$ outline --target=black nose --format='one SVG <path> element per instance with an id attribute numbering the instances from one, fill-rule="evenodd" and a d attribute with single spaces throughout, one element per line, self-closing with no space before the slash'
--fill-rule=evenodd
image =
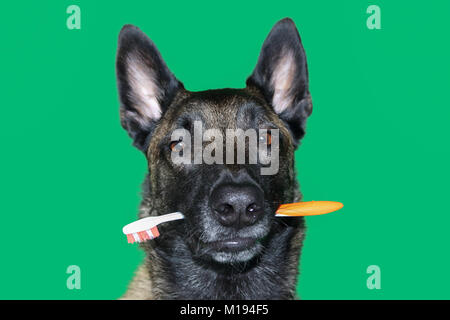
<path id="1" fill-rule="evenodd" d="M 263 211 L 264 196 L 262 191 L 257 187 L 253 185 L 229 184 L 224 184 L 216 187 L 211 194 L 210 203 L 212 209 L 220 223 L 225 226 L 240 228 L 254 224 L 262 217 Z"/>

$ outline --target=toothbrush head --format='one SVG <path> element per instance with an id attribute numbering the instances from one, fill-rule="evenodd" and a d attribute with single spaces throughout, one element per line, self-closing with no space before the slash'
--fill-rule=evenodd
<path id="1" fill-rule="evenodd" d="M 140 219 L 124 226 L 122 230 L 127 237 L 128 243 L 138 242 L 138 243 L 157 238 L 160 234 L 157 225 L 165 222 L 183 219 L 184 217 L 182 213 L 178 212 L 156 216 L 151 216 Z"/>
<path id="2" fill-rule="evenodd" d="M 126 234 L 128 242 L 128 243 L 132 243 L 136 242 L 140 243 L 145 241 L 154 239 L 160 235 L 158 228 L 156 226 L 147 230 Z"/>

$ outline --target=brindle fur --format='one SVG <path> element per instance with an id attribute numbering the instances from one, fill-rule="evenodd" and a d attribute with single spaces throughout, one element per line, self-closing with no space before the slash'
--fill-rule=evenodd
<path id="1" fill-rule="evenodd" d="M 311 102 L 307 80 L 306 58 L 294 24 L 290 19 L 284 19 L 276 25 L 269 36 L 276 40 L 266 40 L 255 72 L 250 76 L 245 89 L 226 89 L 190 92 L 170 73 L 152 42 L 135 27 L 127 26 L 121 31 L 117 62 L 118 83 L 121 102 L 121 116 L 122 124 L 134 140 L 134 144 L 146 154 L 149 172 L 143 184 L 143 198 L 139 212 L 139 218 L 179 211 L 185 213 L 186 219 L 160 225 L 160 238 L 140 244 L 147 255 L 122 299 L 295 299 L 300 252 L 305 234 L 304 218 L 275 218 L 273 214 L 279 204 L 300 201 L 301 197 L 294 167 L 294 152 L 304 132 L 306 118 L 311 112 Z M 220 263 L 212 260 L 200 245 L 202 237 L 209 230 L 201 216 L 209 214 L 207 207 L 208 194 L 218 179 L 234 179 L 239 175 L 256 182 L 265 192 L 268 233 L 261 241 L 264 248 L 260 253 L 247 261 Z M 167 150 L 170 134 L 174 129 L 191 124 L 195 119 L 201 119 L 205 129 L 216 128 L 224 133 L 225 129 L 258 127 L 261 123 L 280 129 L 280 171 L 274 176 L 259 176 L 259 165 L 198 165 L 189 169 L 172 165 Z M 158 98 L 162 112 L 161 119 L 148 119 L 137 124 L 135 117 L 139 112 L 133 90 L 127 81 L 126 70 L 126 59 L 133 55 L 129 50 L 142 50 L 140 57 L 154 73 L 150 79 L 158 85 Z M 299 75 L 292 75 L 289 91 L 293 106 L 278 115 L 271 104 L 273 93 L 267 79 L 274 68 L 271 64 L 277 61 L 276 55 L 267 61 L 267 55 L 272 53 L 281 42 L 279 49 L 293 50 Z M 287 40 L 279 40 L 281 32 Z M 145 57 L 145 51 L 150 48 L 151 52 Z M 143 42 L 146 48 L 139 47 Z"/>

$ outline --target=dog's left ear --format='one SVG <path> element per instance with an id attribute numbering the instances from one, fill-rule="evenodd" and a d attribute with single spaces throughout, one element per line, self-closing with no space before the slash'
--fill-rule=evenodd
<path id="1" fill-rule="evenodd" d="M 302 138 L 305 133 L 306 120 L 312 111 L 312 104 L 309 89 L 307 64 L 306 57 L 299 34 L 293 21 L 289 18 L 285 18 L 277 23 L 273 28 L 263 44 L 257 64 L 252 74 L 247 80 L 247 87 L 255 87 L 262 93 L 266 100 L 283 121 L 287 124 L 294 138 L 295 144 Z"/>
<path id="2" fill-rule="evenodd" d="M 184 89 L 183 84 L 177 80 L 168 68 L 155 45 L 140 29 L 131 25 L 125 25 L 120 31 L 116 63 L 117 82 L 120 100 L 120 117 L 122 126 L 126 130 L 133 140 L 133 144 L 139 149 L 145 152 L 152 131 L 165 112 L 178 91 Z"/>

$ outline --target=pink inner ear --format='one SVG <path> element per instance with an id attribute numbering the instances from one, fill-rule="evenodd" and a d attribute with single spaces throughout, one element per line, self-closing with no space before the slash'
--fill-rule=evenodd
<path id="1" fill-rule="evenodd" d="M 293 97 L 290 93 L 296 70 L 296 65 L 293 54 L 289 51 L 288 51 L 281 55 L 282 57 L 278 62 L 276 67 L 273 72 L 271 79 L 271 84 L 274 89 L 272 104 L 276 113 L 279 114 L 281 113 L 291 106 L 293 102 Z"/>
<path id="2" fill-rule="evenodd" d="M 135 107 L 143 119 L 141 120 L 144 124 L 151 120 L 158 120 L 161 116 L 161 108 L 158 99 L 160 95 L 160 90 L 157 85 L 154 78 L 153 71 L 148 68 L 142 61 L 142 57 L 135 54 L 127 56 L 127 61 L 128 67 L 127 72 L 133 97 L 136 103 Z"/>

